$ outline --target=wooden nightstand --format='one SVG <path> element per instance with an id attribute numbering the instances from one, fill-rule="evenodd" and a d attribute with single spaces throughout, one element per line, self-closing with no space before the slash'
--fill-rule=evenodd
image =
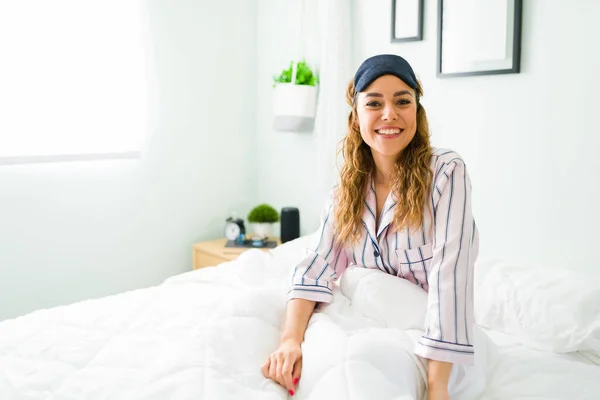
<path id="1" fill-rule="evenodd" d="M 250 248 L 236 248 L 224 247 L 228 239 L 223 238 L 215 240 L 200 242 L 193 245 L 193 270 L 211 266 L 215 266 L 224 262 L 235 260 L 240 254 L 249 249 Z M 275 240 L 279 246 L 281 242 L 279 238 L 272 237 L 268 239 L 272 241 Z M 265 251 L 271 250 L 268 248 L 261 249 Z"/>

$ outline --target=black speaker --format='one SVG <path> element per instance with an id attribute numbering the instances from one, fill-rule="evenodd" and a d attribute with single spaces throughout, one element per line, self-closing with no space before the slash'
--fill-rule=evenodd
<path id="1" fill-rule="evenodd" d="M 281 209 L 280 228 L 280 234 L 281 244 L 295 239 L 300 236 L 300 227 L 299 212 L 298 208 L 292 207 L 285 207 Z"/>

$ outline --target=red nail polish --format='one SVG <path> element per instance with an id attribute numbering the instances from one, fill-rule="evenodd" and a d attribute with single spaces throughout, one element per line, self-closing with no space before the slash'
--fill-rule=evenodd
<path id="1" fill-rule="evenodd" d="M 289 393 L 292 397 L 294 395 L 294 391 L 293 390 L 289 390 Z"/>
<path id="2" fill-rule="evenodd" d="M 297 385 L 299 381 L 299 378 L 295 378 L 294 383 L 294 385 Z"/>

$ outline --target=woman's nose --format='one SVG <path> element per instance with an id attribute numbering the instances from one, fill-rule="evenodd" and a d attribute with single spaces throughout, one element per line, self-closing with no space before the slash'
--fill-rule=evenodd
<path id="1" fill-rule="evenodd" d="M 397 118 L 397 114 L 395 108 L 391 105 L 387 105 L 383 108 L 382 113 L 382 119 L 385 120 L 396 120 Z"/>

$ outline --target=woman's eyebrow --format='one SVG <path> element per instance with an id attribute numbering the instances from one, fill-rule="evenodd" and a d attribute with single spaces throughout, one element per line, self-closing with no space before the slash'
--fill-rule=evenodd
<path id="1" fill-rule="evenodd" d="M 412 98 L 413 94 L 408 90 L 403 90 L 395 93 L 394 93 L 393 97 L 395 97 L 407 94 L 411 96 Z M 374 92 L 370 92 L 365 94 L 365 97 L 383 97 L 383 95 L 379 93 Z"/>
<path id="2" fill-rule="evenodd" d="M 407 94 L 411 96 L 413 96 L 413 94 L 408 90 L 401 90 L 403 91 L 399 91 L 395 93 L 394 92 L 394 97 L 403 95 Z"/>

